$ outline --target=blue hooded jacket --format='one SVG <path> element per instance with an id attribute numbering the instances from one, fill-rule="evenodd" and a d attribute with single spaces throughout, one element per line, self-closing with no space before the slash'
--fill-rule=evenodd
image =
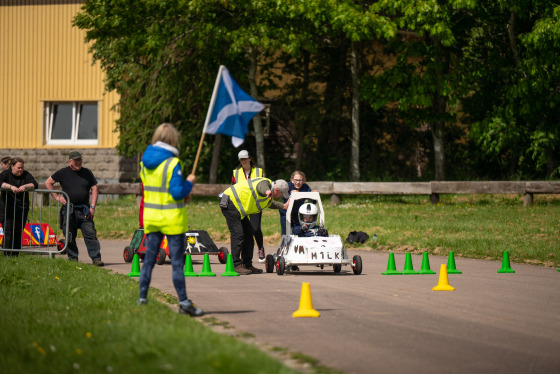
<path id="1" fill-rule="evenodd" d="M 174 168 L 170 182 L 170 191 L 174 200 L 181 200 L 188 196 L 192 189 L 193 184 L 189 181 L 183 178 L 180 162 L 175 168 Z M 154 145 L 149 145 L 142 156 L 142 162 L 145 167 L 150 170 L 156 169 L 160 164 L 170 157 L 176 157 L 171 151 Z"/>

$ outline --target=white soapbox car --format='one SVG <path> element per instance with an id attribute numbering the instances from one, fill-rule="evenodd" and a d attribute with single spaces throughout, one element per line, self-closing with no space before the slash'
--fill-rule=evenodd
<path id="1" fill-rule="evenodd" d="M 291 195 L 286 215 L 286 235 L 282 235 L 282 239 L 276 254 L 269 254 L 266 258 L 266 269 L 267 273 L 272 273 L 276 268 L 276 273 L 280 275 L 306 265 L 317 267 L 324 269 L 325 265 L 332 266 L 334 273 L 339 273 L 343 266 L 349 265 L 352 267 L 354 274 L 358 275 L 362 273 L 362 261 L 361 256 L 356 255 L 350 260 L 340 235 L 300 237 L 292 234 L 291 219 L 291 214 L 294 202 L 298 200 L 305 199 L 314 200 L 318 209 L 319 216 L 317 220 L 317 225 L 325 227 L 324 212 L 319 193 L 317 192 L 298 192 L 294 191 Z"/>

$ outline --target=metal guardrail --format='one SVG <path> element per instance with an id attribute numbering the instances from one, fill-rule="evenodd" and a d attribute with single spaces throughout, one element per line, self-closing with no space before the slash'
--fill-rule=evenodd
<path id="1" fill-rule="evenodd" d="M 38 189 L 22 192 L 24 201 L 26 201 L 25 194 L 29 194 L 29 206 L 23 206 L 19 212 L 15 208 L 15 200 L 11 200 L 13 205 L 6 203 L 5 193 L 12 193 L 2 188 L 1 197 L 5 203 L 0 231 L 1 252 L 25 252 L 43 254 L 47 254 L 51 257 L 66 252 L 69 235 L 69 221 L 70 203 L 62 207 L 60 203 L 52 204 L 43 204 L 48 200 L 51 193 L 62 194 L 68 202 L 69 198 L 65 192 L 58 190 Z M 66 209 L 64 226 L 60 221 L 61 217 L 60 212 L 61 208 Z M 12 238 L 14 234 L 21 231 L 21 238 Z M 25 210 L 27 210 L 27 219 L 23 222 Z M 18 242 L 21 243 L 21 247 L 17 246 Z M 61 234 L 65 238 L 61 240 Z"/>

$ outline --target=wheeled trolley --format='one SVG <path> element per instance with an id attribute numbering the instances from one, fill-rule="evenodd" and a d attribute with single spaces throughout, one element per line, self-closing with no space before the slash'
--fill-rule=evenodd
<path id="1" fill-rule="evenodd" d="M 211 255 L 217 255 L 220 263 L 225 264 L 227 260 L 228 249 L 224 247 L 218 248 L 205 230 L 189 230 L 185 235 L 185 254 L 198 255 L 210 254 Z M 143 259 L 146 252 L 146 235 L 143 228 L 135 229 L 133 237 L 129 245 L 124 248 L 123 253 L 123 259 L 127 262 L 131 262 L 135 253 L 139 254 L 139 259 Z M 159 249 L 156 261 L 157 264 L 161 265 L 165 263 L 166 257 L 169 257 L 169 250 L 167 238 L 164 236 Z"/>

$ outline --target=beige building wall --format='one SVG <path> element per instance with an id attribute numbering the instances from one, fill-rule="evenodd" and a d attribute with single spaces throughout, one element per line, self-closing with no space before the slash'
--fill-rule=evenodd
<path id="1" fill-rule="evenodd" d="M 96 145 L 80 145 L 79 149 L 90 148 L 114 148 L 118 142 L 118 134 L 114 132 L 117 113 L 111 109 L 118 101 L 118 94 L 104 92 L 104 75 L 98 63 L 92 65 L 92 55 L 88 51 L 88 45 L 84 43 L 85 32 L 72 26 L 72 20 L 81 7 L 82 1 L 70 0 L 0 0 L 0 149 L 61 149 L 77 148 L 72 145 L 64 145 L 50 146 L 46 144 L 43 103 L 57 101 L 94 101 L 98 103 L 98 141 Z"/>

